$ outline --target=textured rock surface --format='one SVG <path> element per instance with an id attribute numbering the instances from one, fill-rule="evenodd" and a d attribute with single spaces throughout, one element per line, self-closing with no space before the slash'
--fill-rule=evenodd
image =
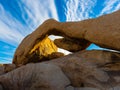
<path id="1" fill-rule="evenodd" d="M 46 21 L 32 33 L 25 38 L 18 47 L 15 53 L 13 61 L 13 64 L 9 65 L 4 65 L 0 66 L 0 88 L 7 90 L 114 90 L 120 90 L 120 53 L 111 51 L 99 50 L 84 50 L 90 43 L 94 43 L 102 47 L 108 48 L 120 51 L 120 19 L 119 21 L 120 15 L 120 10 L 111 14 L 102 16 L 95 19 L 86 20 L 78 22 L 63 22 L 61 23 L 56 21 L 52 19 Z M 57 48 L 54 44 L 54 43 L 59 47 L 76 53 L 71 54 L 66 56 L 64 56 L 64 54 L 57 52 Z M 50 34 L 59 35 L 60 35 L 64 37 L 63 39 L 58 39 L 53 42 L 50 39 L 46 38 L 46 35 L 52 35 Z M 44 62 L 38 63 L 41 59 L 43 54 L 45 60 L 51 60 Z M 30 65 L 30 62 L 38 62 L 36 63 L 31 63 Z"/>
<path id="2" fill-rule="evenodd" d="M 0 75 L 4 73 L 4 67 L 2 66 L 0 66 Z"/>
<path id="3" fill-rule="evenodd" d="M 118 88 L 120 84 L 120 55 L 119 53 L 104 51 L 100 51 L 94 50 L 92 51 L 86 51 L 75 53 L 74 54 L 63 57 L 49 61 L 40 63 L 33 64 L 29 64 L 25 65 L 6 74 L 0 76 L 0 82 L 6 89 L 17 90 L 23 89 L 34 90 L 40 89 L 41 90 L 68 90 L 69 87 L 72 90 L 72 87 L 77 90 L 84 90 L 83 87 L 87 87 L 89 88 L 88 90 L 92 88 L 94 89 L 109 90 L 113 88 L 114 87 Z M 114 55 L 116 55 L 117 58 L 114 63 L 114 61 L 112 57 L 110 57 Z M 83 57 L 89 53 L 88 57 L 86 58 Z M 97 55 L 95 58 L 91 56 L 95 55 L 96 53 Z M 118 63 L 118 68 L 117 66 Z"/>
<path id="4" fill-rule="evenodd" d="M 52 52 L 57 52 L 57 47 L 48 37 L 47 35 L 43 40 L 37 43 L 30 52 L 31 55 L 33 52 L 37 52 L 35 53 L 39 55 L 39 56 L 43 56 L 47 57 L 48 55 L 54 53 Z"/>
<path id="5" fill-rule="evenodd" d="M 43 61 L 48 60 L 50 55 L 53 53 L 57 52 L 57 48 L 58 49 L 56 45 L 52 42 L 53 41 L 49 39 L 47 35 L 44 39 L 38 42 L 36 42 L 34 46 L 28 54 L 27 58 L 26 56 L 24 60 L 23 59 L 19 59 L 17 58 L 13 60 L 13 63 L 17 65 L 22 64 L 26 64 L 32 62 L 39 62 Z"/>
<path id="6" fill-rule="evenodd" d="M 15 64 L 4 64 L 0 66 L 0 75 L 4 74 L 13 70 L 17 67 L 16 66 Z"/>
<path id="7" fill-rule="evenodd" d="M 91 43 L 87 43 L 89 42 L 85 40 L 80 40 L 67 38 L 63 38 L 61 39 L 55 39 L 54 42 L 57 46 L 63 49 L 67 50 L 71 52 L 75 52 L 86 49 Z"/>
<path id="8" fill-rule="evenodd" d="M 60 52 L 55 52 L 49 55 L 48 56 L 49 60 L 56 59 L 54 58 L 59 58 L 64 56 L 64 54 Z"/>
<path id="9" fill-rule="evenodd" d="M 4 75 L 0 76 L 0 83 L 2 83 L 3 87 L 7 90 L 39 90 L 37 89 L 42 90 L 64 90 L 65 87 L 70 84 L 70 82 L 68 78 L 66 77 L 58 66 L 50 64 L 38 63 L 36 64 L 29 64 L 25 66 L 23 66 L 8 73 Z"/>
<path id="10" fill-rule="evenodd" d="M 54 60 L 49 62 L 49 63 L 53 63 L 58 65 L 62 68 L 64 72 L 68 72 L 65 74 L 68 74 L 69 78 L 72 82 L 72 86 L 73 85 L 78 87 L 80 84 L 82 80 L 84 82 L 84 86 L 89 86 L 89 85 L 94 87 L 95 86 L 100 88 L 104 87 L 102 88 L 107 88 L 112 86 L 117 85 L 116 82 L 120 83 L 120 71 L 119 73 L 120 69 L 120 55 L 119 53 L 115 53 L 106 51 L 98 51 L 94 50 L 92 51 L 84 51 L 83 50 L 83 54 L 81 54 L 82 52 L 79 52 L 75 54 L 71 55 L 58 59 L 55 62 Z M 114 59 L 110 56 L 113 56 L 116 55 L 117 59 Z M 87 58 L 83 57 L 85 56 L 88 55 L 88 57 Z M 109 75 L 107 76 L 106 77 L 106 72 Z M 116 76 L 117 79 L 115 79 Z M 100 83 L 103 82 L 105 83 Z M 97 53 L 97 57 L 96 55 Z M 95 57 L 92 57 L 93 56 Z M 113 79 L 114 78 L 114 81 Z M 109 80 L 106 80 L 107 79 Z"/>
<path id="11" fill-rule="evenodd" d="M 2 85 L 0 85 L 0 90 L 3 90 Z"/>
<path id="12" fill-rule="evenodd" d="M 50 35 L 52 34 L 56 35 L 60 35 L 64 37 L 68 37 L 68 38 L 80 40 L 80 41 L 85 39 L 86 41 L 86 43 L 81 46 L 81 48 L 83 47 L 84 48 L 91 42 L 96 44 L 102 47 L 108 48 L 120 51 L 120 34 L 119 36 L 120 30 L 120 26 L 119 28 L 120 22 L 119 18 L 120 16 L 120 10 L 111 14 L 105 15 L 95 19 L 86 20 L 78 22 L 69 22 L 61 23 L 56 21 L 52 19 L 50 19 L 46 21 L 32 33 L 25 38 L 21 43 L 17 49 L 14 56 L 13 63 L 17 63 L 19 61 L 28 61 L 29 53 L 36 43 L 42 40 L 46 35 Z M 25 64 L 23 63 L 18 63 L 19 64 Z"/>
<path id="13" fill-rule="evenodd" d="M 85 50 L 78 52 L 75 54 L 72 55 L 74 56 L 78 56 L 76 57 L 84 58 L 89 61 L 93 63 L 95 63 L 99 65 L 105 64 L 106 63 L 115 62 L 119 63 L 120 61 L 120 53 L 112 52 L 113 51 L 101 50 L 93 50 L 87 51 L 89 50 Z"/>
<path id="14" fill-rule="evenodd" d="M 3 64 L 4 70 L 5 73 L 9 72 L 16 68 L 16 65 L 14 64 Z"/>

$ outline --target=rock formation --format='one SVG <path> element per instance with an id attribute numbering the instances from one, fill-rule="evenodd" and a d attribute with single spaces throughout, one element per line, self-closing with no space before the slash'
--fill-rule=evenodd
<path id="1" fill-rule="evenodd" d="M 0 77 L 0 81 L 5 89 L 8 90 L 8 89 L 13 90 L 22 90 L 26 89 L 33 90 L 37 90 L 38 88 L 41 90 L 67 90 L 67 88 L 74 88 L 70 90 L 72 90 L 79 87 L 79 89 L 77 89 L 75 90 L 79 90 L 84 87 L 97 88 L 103 90 L 107 90 L 118 87 L 120 84 L 120 54 L 115 52 L 103 51 L 99 51 L 97 50 L 87 51 L 86 50 L 81 52 L 81 51 L 74 54 L 63 57 L 49 61 L 40 63 L 33 63 L 22 66 L 4 75 L 1 75 Z M 86 57 L 87 55 L 87 59 Z"/>
<path id="2" fill-rule="evenodd" d="M 56 21 L 52 19 L 50 19 L 46 21 L 41 25 L 32 33 L 25 38 L 18 47 L 16 51 L 14 56 L 13 63 L 21 61 L 28 61 L 27 58 L 29 55 L 30 50 L 34 47 L 35 44 L 43 39 L 46 35 L 50 35 L 52 34 L 56 35 L 60 35 L 64 37 L 67 37 L 73 39 L 77 39 L 77 42 L 79 42 L 79 46 L 81 42 L 81 49 L 83 49 L 91 42 L 97 44 L 99 46 L 106 48 L 114 49 L 119 51 L 120 49 L 120 34 L 119 36 L 120 30 L 120 26 L 119 28 L 120 22 L 119 18 L 120 16 L 120 11 L 118 11 L 111 14 L 105 15 L 95 19 L 91 19 L 77 22 L 65 22 L 61 23 Z M 81 41 L 83 41 L 84 39 L 85 43 L 79 41 L 83 40 Z M 18 63 L 19 64 L 22 62 Z"/>
<path id="3" fill-rule="evenodd" d="M 13 63 L 10 65 L 1 65 L 0 68 L 0 90 L 120 90 L 120 19 L 119 21 L 120 15 L 120 10 L 116 12 L 114 12 L 114 13 L 102 16 L 95 19 L 90 19 L 82 21 L 76 22 L 58 22 L 52 19 L 50 19 L 46 21 L 39 27 L 33 32 L 25 38 L 23 40 L 16 50 L 15 55 L 14 53 Z M 105 48 L 110 49 L 116 50 L 117 51 L 103 50 L 84 50 L 92 43 L 97 44 L 97 45 Z M 72 54 L 64 56 L 64 54 L 57 51 L 57 47 L 73 52 Z M 54 42 L 49 39 L 47 35 L 51 35 L 51 34 L 63 36 L 63 38 L 54 40 Z"/>
<path id="4" fill-rule="evenodd" d="M 26 59 L 22 60 L 24 59 L 18 59 L 20 58 L 14 59 L 16 60 L 12 62 L 17 65 L 30 63 L 31 62 L 40 62 L 44 60 L 44 61 L 47 60 L 51 59 L 51 54 L 53 58 L 53 54 L 51 53 L 57 54 L 57 55 L 55 55 L 59 57 L 54 57 L 56 58 L 60 57 L 58 56 L 58 51 L 57 53 L 58 48 L 57 47 L 53 42 L 53 41 L 49 39 L 47 35 L 46 36 L 43 40 L 36 42 L 36 43 L 30 51 Z"/>

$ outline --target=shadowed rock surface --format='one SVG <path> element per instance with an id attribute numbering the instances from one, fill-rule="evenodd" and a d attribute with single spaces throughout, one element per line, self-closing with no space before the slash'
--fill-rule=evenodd
<path id="1" fill-rule="evenodd" d="M 64 38 L 60 39 L 55 39 L 54 42 L 58 47 L 69 51 L 71 52 L 75 52 L 86 49 L 91 43 L 87 43 L 89 42 L 85 40 L 80 40 L 67 38 Z"/>
<path id="2" fill-rule="evenodd" d="M 0 84 L 0 90 L 3 90 L 2 86 Z"/>
<path id="3" fill-rule="evenodd" d="M 75 53 L 74 54 L 63 57 L 49 61 L 40 63 L 30 64 L 25 65 L 18 68 L 4 75 L 1 75 L 0 78 L 0 82 L 3 86 L 4 88 L 12 90 L 25 90 L 23 89 L 30 90 L 38 90 L 36 89 L 45 90 L 67 90 L 67 88 L 71 86 L 74 88 L 81 88 L 85 87 L 96 88 L 103 90 L 109 90 L 110 88 L 117 87 L 120 85 L 120 59 L 113 60 L 112 55 L 116 55 L 116 58 L 120 58 L 120 54 L 119 53 L 104 51 L 99 51 L 95 50 L 93 51 L 84 51 L 81 56 L 81 52 Z M 92 57 L 92 55 L 96 54 L 97 52 L 97 56 L 96 57 Z M 89 52 L 89 56 L 87 58 L 83 57 L 86 56 Z"/>
<path id="4" fill-rule="evenodd" d="M 8 73 L 2 76 L 0 76 L 0 81 L 5 89 L 8 90 L 39 90 L 37 89 L 42 90 L 64 90 L 64 86 L 65 87 L 70 84 L 70 82 L 68 78 L 66 77 L 58 66 L 50 64 L 38 63 L 34 64 L 29 64 L 25 66 L 23 66 Z"/>
<path id="5" fill-rule="evenodd" d="M 0 75 L 4 73 L 4 68 L 1 64 L 0 67 Z"/>
<path id="6" fill-rule="evenodd" d="M 0 68 L 0 89 L 3 90 L 120 90 L 120 19 L 119 21 L 120 15 L 120 10 L 116 12 L 114 12 L 114 13 L 102 16 L 95 19 L 90 19 L 82 21 L 76 22 L 58 22 L 52 19 L 50 19 L 46 21 L 36 29 L 36 30 L 26 37 L 23 40 L 16 50 L 13 60 L 13 64 L 9 65 L 1 65 Z M 84 49 L 88 47 L 91 43 L 95 43 L 99 46 L 119 51 L 117 52 L 113 51 L 99 50 L 91 50 L 89 51 Z M 63 53 L 57 52 L 57 47 L 73 52 L 72 54 L 68 55 L 65 56 Z M 55 41 L 51 41 L 48 37 L 48 35 L 52 35 L 51 34 L 63 36 L 63 38 L 61 39 L 56 39 Z"/>
<path id="7" fill-rule="evenodd" d="M 14 64 L 5 64 L 3 65 L 4 69 L 5 74 L 6 73 L 11 71 L 16 68 L 16 65 Z"/>

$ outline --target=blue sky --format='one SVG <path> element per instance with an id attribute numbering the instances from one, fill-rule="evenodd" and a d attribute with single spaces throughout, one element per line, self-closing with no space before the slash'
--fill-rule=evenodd
<path id="1" fill-rule="evenodd" d="M 11 63 L 15 50 L 23 38 L 27 35 L 33 31 L 43 22 L 47 19 L 52 18 L 53 18 L 61 22 L 72 21 L 80 21 L 85 19 L 94 18 L 95 18 L 104 14 L 107 14 L 115 11 L 120 9 L 120 0 L 0 0 L 0 63 Z M 93 45 L 92 45 L 87 49 L 103 49 Z"/>

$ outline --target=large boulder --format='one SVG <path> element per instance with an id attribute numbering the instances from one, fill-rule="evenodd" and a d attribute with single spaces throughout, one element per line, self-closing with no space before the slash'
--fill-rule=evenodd
<path id="1" fill-rule="evenodd" d="M 49 62 L 49 63 L 53 63 L 57 65 L 59 65 L 69 78 L 70 79 L 73 86 L 77 86 L 77 87 L 81 86 L 81 83 L 84 87 L 87 86 L 101 88 L 104 90 L 106 88 L 110 88 L 112 84 L 113 87 L 117 85 L 119 86 L 120 84 L 120 66 L 120 53 L 113 52 L 107 51 L 94 50 L 92 51 L 84 51 L 80 52 L 70 55 L 67 56 L 56 60 L 50 61 Z M 83 81 L 84 83 L 80 82 Z"/>
<path id="2" fill-rule="evenodd" d="M 4 75 L 0 76 L 0 82 L 3 86 L 5 90 L 64 90 L 64 88 L 70 84 L 70 83 L 69 79 L 65 76 L 61 69 L 57 66 L 52 64 L 37 63 L 35 64 L 30 64 L 23 66 L 8 73 Z"/>
<path id="3" fill-rule="evenodd" d="M 0 76 L 0 82 L 3 86 L 5 89 L 16 90 L 26 89 L 27 90 L 71 90 L 75 90 L 73 89 L 80 90 L 85 90 L 86 87 L 88 90 L 92 88 L 93 88 L 93 90 L 99 89 L 102 90 L 110 90 L 113 88 L 119 88 L 120 84 L 120 54 L 115 52 L 105 51 L 100 51 L 95 50 L 91 51 L 85 51 L 76 53 L 69 55 L 56 59 L 53 60 L 40 63 L 30 64 L 24 65 L 12 71 Z M 114 60 L 112 56 L 117 57 Z M 87 56 L 87 58 L 83 57 L 86 56 Z M 92 56 L 95 55 L 94 57 Z"/>

